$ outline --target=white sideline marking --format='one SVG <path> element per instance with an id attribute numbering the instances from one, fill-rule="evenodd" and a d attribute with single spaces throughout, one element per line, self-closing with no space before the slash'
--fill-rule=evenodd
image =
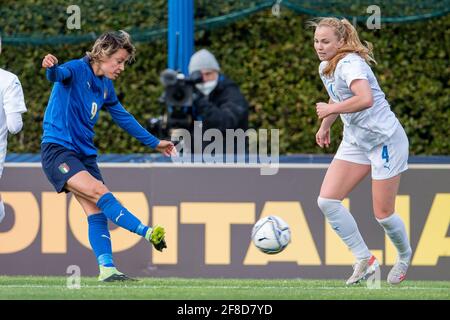
<path id="1" fill-rule="evenodd" d="M 136 285 L 128 286 L 130 285 L 114 285 L 81 285 L 81 288 L 97 289 L 110 288 L 126 288 L 137 289 L 141 288 L 146 289 L 182 289 L 241 289 L 289 289 L 293 290 L 297 289 L 308 290 L 334 290 L 339 289 L 343 290 L 360 289 L 368 289 L 364 286 L 334 287 L 315 287 L 293 286 L 289 287 L 279 286 L 199 286 L 167 285 L 144 285 L 140 286 Z M 385 286 L 381 289 L 396 290 L 400 289 L 403 290 L 450 290 L 449 287 L 411 287 L 401 286 L 395 287 L 389 286 Z M 64 285 L 1 285 L 0 288 L 64 288 L 68 288 Z"/>

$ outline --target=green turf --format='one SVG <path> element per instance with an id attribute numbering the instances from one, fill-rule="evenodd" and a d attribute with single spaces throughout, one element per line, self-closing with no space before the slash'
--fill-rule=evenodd
<path id="1" fill-rule="evenodd" d="M 368 289 L 365 283 L 356 286 L 346 287 L 343 280 L 313 280 L 291 279 L 270 280 L 252 279 L 198 279 L 170 278 L 140 278 L 138 282 L 118 283 L 100 283 L 94 278 L 85 277 L 81 278 L 81 289 L 67 289 L 67 279 L 63 277 L 0 276 L 0 299 L 170 299 L 183 300 L 196 299 L 229 300 L 249 299 L 253 300 L 266 299 L 272 300 L 279 299 L 450 299 L 450 281 L 406 281 L 400 285 L 393 287 L 382 281 L 380 289 Z"/>

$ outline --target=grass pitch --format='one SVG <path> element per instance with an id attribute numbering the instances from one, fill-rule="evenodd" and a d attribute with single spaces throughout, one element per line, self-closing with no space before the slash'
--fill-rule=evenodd
<path id="1" fill-rule="evenodd" d="M 96 278 L 82 276 L 79 289 L 70 289 L 67 285 L 67 278 L 62 277 L 0 276 L 0 299 L 71 299 L 98 299 L 102 300 L 117 299 L 145 299 L 184 300 L 276 300 L 280 299 L 289 300 L 318 299 L 316 300 L 345 299 L 417 299 L 450 300 L 450 281 L 406 281 L 398 286 L 391 286 L 382 281 L 380 289 L 368 289 L 365 283 L 349 287 L 345 286 L 344 280 L 314 280 L 292 279 L 199 279 L 171 278 L 140 278 L 138 282 L 110 283 L 99 283 Z"/>

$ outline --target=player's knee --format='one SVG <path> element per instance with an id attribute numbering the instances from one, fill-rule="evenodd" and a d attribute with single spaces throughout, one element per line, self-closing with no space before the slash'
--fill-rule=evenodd
<path id="1" fill-rule="evenodd" d="M 385 207 L 374 208 L 374 213 L 376 218 L 379 219 L 383 219 L 387 218 L 393 214 L 395 209 L 389 206 L 387 206 Z"/>
<path id="2" fill-rule="evenodd" d="M 108 188 L 102 183 L 99 181 L 100 182 L 96 182 L 92 187 L 92 192 L 91 190 L 92 195 L 95 199 L 97 201 L 105 194 L 109 192 Z"/>
<path id="3" fill-rule="evenodd" d="M 342 207 L 342 203 L 340 200 L 324 198 L 319 196 L 317 199 L 317 203 L 322 212 L 326 215 L 327 213 L 334 212 L 340 208 L 341 205 Z"/>

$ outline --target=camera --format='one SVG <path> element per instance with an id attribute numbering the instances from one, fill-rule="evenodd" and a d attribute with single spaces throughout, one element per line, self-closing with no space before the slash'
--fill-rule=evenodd
<path id="1" fill-rule="evenodd" d="M 172 106 L 176 106 L 180 107 L 185 106 L 192 106 L 192 99 L 193 91 L 195 84 L 200 83 L 203 81 L 201 72 L 199 71 L 194 72 L 191 76 L 187 77 L 184 74 L 171 69 L 167 69 L 162 72 L 160 76 L 160 80 L 163 85 L 165 89 L 164 93 L 160 99 L 167 105 Z"/>
<path id="2" fill-rule="evenodd" d="M 147 121 L 147 129 L 153 134 L 163 138 L 167 138 L 171 136 L 172 129 L 177 129 L 181 128 L 189 130 L 193 127 L 193 121 L 192 112 L 189 110 L 193 103 L 194 88 L 197 83 L 203 82 L 201 71 L 197 71 L 186 77 L 183 73 L 170 69 L 166 69 L 160 73 L 160 81 L 164 87 L 164 91 L 158 101 L 162 106 L 162 115 L 157 118 L 152 118 Z"/>

